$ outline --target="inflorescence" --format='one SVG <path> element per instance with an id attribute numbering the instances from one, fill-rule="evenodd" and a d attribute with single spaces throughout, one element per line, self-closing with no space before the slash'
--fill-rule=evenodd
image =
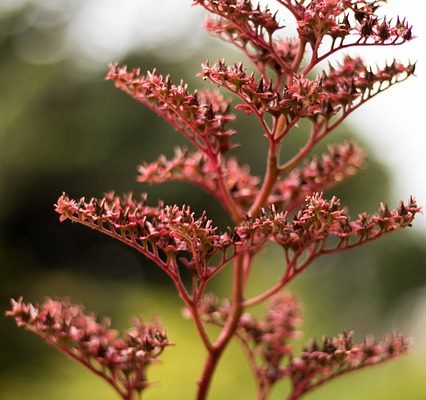
<path id="1" fill-rule="evenodd" d="M 185 314 L 192 319 L 208 355 L 197 388 L 197 400 L 205 400 L 219 359 L 233 337 L 239 340 L 248 358 L 257 386 L 259 400 L 268 400 L 277 382 L 286 379 L 292 384 L 288 400 L 297 400 L 306 393 L 340 375 L 394 358 L 407 351 L 408 341 L 400 335 L 389 335 L 379 342 L 368 336 L 362 343 L 355 343 L 351 332 L 309 343 L 298 353 L 292 343 L 300 337 L 301 309 L 294 297 L 281 290 L 320 256 L 352 249 L 387 234 L 410 226 L 420 209 L 413 198 L 393 210 L 382 202 L 376 214 L 351 217 L 338 198 L 323 194 L 365 166 L 364 152 L 353 141 L 331 145 L 322 156 L 310 156 L 315 146 L 345 121 L 350 114 L 379 94 L 414 75 L 416 64 L 393 61 L 381 66 L 370 67 L 360 58 L 346 55 L 320 69 L 320 63 L 339 51 L 353 47 L 400 45 L 414 38 L 411 25 L 404 19 L 382 17 L 379 10 L 385 0 L 276 0 L 277 6 L 287 9 L 298 25 L 295 34 L 291 37 L 280 14 L 251 0 L 193 0 L 193 4 L 203 7 L 210 14 L 204 24 L 207 31 L 240 49 L 252 63 L 252 68 L 241 62 L 229 64 L 224 60 L 203 63 L 198 76 L 216 86 L 215 90 L 190 90 L 188 84 L 153 70 L 146 72 L 118 64 L 110 64 L 107 77 L 116 87 L 160 116 L 189 141 L 191 148 L 176 148 L 173 157 L 160 156 L 156 161 L 142 163 L 138 169 L 138 182 L 159 184 L 170 181 L 185 181 L 201 187 L 219 202 L 233 222 L 232 226 L 221 232 L 204 212 L 197 216 L 188 205 L 148 204 L 146 195 L 107 193 L 103 198 L 73 199 L 62 193 L 55 206 L 61 221 L 70 220 L 104 233 L 139 251 L 167 274 L 185 305 Z M 147 369 L 170 343 L 159 322 L 147 323 L 136 319 L 131 330 L 122 335 L 111 329 L 109 320 L 98 321 L 94 316 L 85 314 L 84 309 L 68 302 L 49 300 L 36 307 L 18 299 L 7 313 L 21 326 L 39 335 L 50 344 L 87 367 L 114 387 L 123 400 L 132 400 L 148 386 Z M 264 177 L 251 175 L 250 167 L 229 154 L 235 146 L 234 111 L 253 116 L 269 146 Z M 245 288 L 250 277 L 253 257 L 270 242 L 283 249 L 283 273 L 273 286 L 251 298 L 246 298 Z M 207 283 L 233 262 L 232 292 L 227 300 L 221 301 L 206 292 Z M 302 120 L 310 127 L 309 138 L 295 154 L 286 154 L 285 162 L 281 161 L 281 145 Z M 254 317 L 247 309 L 266 300 L 271 301 L 262 318 Z M 214 340 L 205 325 L 214 325 L 220 332 Z"/>

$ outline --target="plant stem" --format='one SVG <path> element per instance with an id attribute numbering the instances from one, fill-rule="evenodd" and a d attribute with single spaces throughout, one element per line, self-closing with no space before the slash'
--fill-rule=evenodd
<path id="1" fill-rule="evenodd" d="M 292 392 L 289 396 L 287 400 L 298 400 L 300 396 L 297 392 Z"/>
<path id="2" fill-rule="evenodd" d="M 248 213 L 250 217 L 256 217 L 260 212 L 262 208 L 265 204 L 272 190 L 278 176 L 279 172 L 277 166 L 277 160 L 278 144 L 274 142 L 271 142 L 269 149 L 268 155 L 267 168 L 264 181 L 261 189 L 254 203 L 250 209 Z"/>
<path id="3" fill-rule="evenodd" d="M 213 348 L 208 335 L 204 327 L 204 326 L 197 309 L 197 305 L 191 304 L 190 309 L 194 322 L 200 337 L 206 349 L 210 352 Z"/>
<path id="4" fill-rule="evenodd" d="M 306 143 L 299 151 L 296 155 L 284 164 L 278 167 L 278 174 L 283 174 L 287 173 L 293 169 L 297 164 L 307 156 L 317 142 L 318 127 L 313 124 L 311 134 L 309 139 Z"/>
<path id="5" fill-rule="evenodd" d="M 237 205 L 229 190 L 226 186 L 224 180 L 222 168 L 216 159 L 211 159 L 215 166 L 216 171 L 218 176 L 217 180 L 224 204 L 225 209 L 228 211 L 233 221 L 236 223 L 240 222 L 243 214 L 241 210 Z"/>
<path id="6" fill-rule="evenodd" d="M 243 301 L 243 274 L 245 267 L 250 261 L 250 256 L 248 253 L 238 257 L 235 261 L 234 268 L 234 274 L 231 304 L 231 309 L 228 318 L 224 327 L 216 341 L 210 349 L 206 360 L 201 378 L 198 383 L 199 388 L 196 399 L 199 400 L 203 400 L 207 399 L 208 391 L 216 368 L 219 360 L 234 334 L 238 326 L 238 322 L 242 313 L 243 309 L 242 305 Z"/>
<path id="7" fill-rule="evenodd" d="M 306 47 L 306 41 L 301 39 L 300 44 L 299 42 L 298 52 L 295 58 L 291 67 L 291 69 L 293 72 L 297 72 L 298 68 L 299 68 L 304 56 Z"/>
<path id="8" fill-rule="evenodd" d="M 199 387 L 196 399 L 199 400 L 203 400 L 207 399 L 207 396 L 212 377 L 219 359 L 220 355 L 216 348 L 209 352 L 209 353 L 205 363 L 202 376 L 198 384 Z"/>

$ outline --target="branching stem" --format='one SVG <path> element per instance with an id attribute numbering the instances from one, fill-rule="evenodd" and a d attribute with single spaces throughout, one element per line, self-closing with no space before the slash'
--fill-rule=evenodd
<path id="1" fill-rule="evenodd" d="M 197 400 L 205 400 L 216 368 L 219 360 L 224 351 L 235 332 L 243 309 L 242 305 L 243 301 L 243 275 L 245 267 L 245 264 L 250 262 L 250 258 L 249 254 L 238 256 L 234 264 L 233 285 L 231 301 L 231 309 L 225 325 L 219 336 L 208 353 L 201 379 L 198 381 L 198 387 Z"/>
<path id="2" fill-rule="evenodd" d="M 265 177 L 260 191 L 248 213 L 250 217 L 256 217 L 264 206 L 268 198 L 271 193 L 276 181 L 279 172 L 277 166 L 278 159 L 277 156 L 279 146 L 276 142 L 271 141 L 268 153 L 267 167 Z"/>

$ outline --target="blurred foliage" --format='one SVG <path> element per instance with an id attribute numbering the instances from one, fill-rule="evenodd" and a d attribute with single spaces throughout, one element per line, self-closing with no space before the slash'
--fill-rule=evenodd
<path id="1" fill-rule="evenodd" d="M 52 205 L 64 189 L 74 197 L 98 195 L 112 188 L 119 192 L 149 190 L 152 201 L 161 196 L 166 202 L 189 203 L 198 211 L 206 209 L 217 224 L 223 227 L 229 222 L 220 208 L 205 193 L 188 185 L 176 184 L 147 188 L 135 183 L 136 167 L 141 160 L 153 160 L 160 153 L 171 154 L 173 145 L 185 144 L 184 140 L 165 123 L 104 81 L 104 70 L 84 70 L 74 64 L 71 52 L 56 62 L 35 64 L 22 57 L 22 37 L 31 34 L 33 46 L 60 46 L 61 29 L 67 22 L 66 17 L 52 25 L 40 23 L 40 15 L 27 22 L 28 8 L 0 16 L 0 308 L 1 313 L 8 307 L 8 297 L 23 295 L 35 302 L 46 296 L 68 297 L 104 314 L 111 315 L 117 326 L 124 328 L 131 315 L 142 314 L 145 318 L 160 314 L 176 347 L 166 351 L 164 364 L 153 368 L 152 379 L 163 382 L 148 394 L 151 399 L 191 398 L 203 353 L 188 321 L 180 319 L 180 305 L 170 285 L 156 269 L 131 249 L 78 226 L 60 225 Z M 405 314 L 392 326 L 391 320 L 401 302 L 425 285 L 426 250 L 420 233 L 404 233 L 391 236 L 354 251 L 320 260 L 289 289 L 299 294 L 306 309 L 306 336 L 332 334 L 346 328 L 354 328 L 360 335 L 370 332 L 381 334 L 389 327 L 404 330 Z M 0 398 L 6 400 L 59 398 L 63 400 L 81 398 L 115 398 L 104 385 L 77 366 L 63 362 L 61 355 L 52 354 L 38 339 L 16 329 L 11 321 L 0 318 Z M 320 400 L 344 394 L 344 398 L 423 399 L 426 388 L 424 380 L 425 367 L 413 356 L 367 373 L 345 378 L 309 397 Z M 366 210 L 373 213 L 379 201 L 389 197 L 390 176 L 374 159 L 370 150 L 369 167 L 334 190 L 354 214 Z M 209 45 L 209 52 L 198 48 L 188 59 L 172 60 L 154 53 L 136 52 L 123 61 L 147 69 L 157 66 L 159 70 L 187 80 L 192 88 L 205 84 L 193 78 L 200 62 L 207 57 L 237 60 L 239 56 L 226 47 Z M 238 365 L 245 365 L 238 347 L 234 346 L 225 357 L 223 364 L 229 363 L 216 378 L 212 399 L 249 399 L 252 388 L 247 382 L 249 372 Z M 243 160 L 250 163 L 255 173 L 263 173 L 266 143 L 247 116 L 240 115 L 236 125 L 241 146 L 234 151 Z M 253 293 L 273 282 L 282 270 L 281 253 L 272 247 L 259 258 L 253 272 Z M 307 134 L 303 124 L 289 139 L 283 149 L 283 157 L 298 149 Z M 212 288 L 225 296 L 228 289 L 227 270 Z M 329 139 L 336 142 L 352 136 L 345 126 Z"/>

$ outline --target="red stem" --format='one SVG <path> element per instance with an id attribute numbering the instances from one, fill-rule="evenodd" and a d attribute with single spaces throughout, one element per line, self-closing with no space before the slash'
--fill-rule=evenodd
<path id="1" fill-rule="evenodd" d="M 235 261 L 234 268 L 234 274 L 230 313 L 224 327 L 216 341 L 208 353 L 201 378 L 198 383 L 199 387 L 196 399 L 199 400 L 205 400 L 207 397 L 210 385 L 219 360 L 225 349 L 236 331 L 240 317 L 242 313 L 243 293 L 243 274 L 246 264 L 251 261 L 249 254 L 239 256 Z"/>
<path id="2" fill-rule="evenodd" d="M 225 325 L 219 336 L 209 352 L 199 384 L 199 388 L 197 396 L 197 400 L 206 400 L 208 392 L 216 367 L 221 356 L 235 332 L 238 326 L 238 322 L 243 310 L 243 298 L 244 276 L 251 261 L 251 255 L 247 253 L 236 258 L 234 266 L 234 272 L 233 287 L 231 303 L 231 309 Z M 277 159 L 278 144 L 271 140 L 268 156 L 267 170 L 262 188 L 255 202 L 249 212 L 249 215 L 256 217 L 266 202 L 272 190 L 278 176 Z"/>
<path id="3" fill-rule="evenodd" d="M 300 40 L 299 46 L 298 48 L 298 52 L 295 58 L 291 67 L 291 70 L 296 73 L 299 68 L 305 54 L 306 45 L 306 41 L 304 40 Z"/>
<path id="4" fill-rule="evenodd" d="M 191 314 L 198 332 L 203 343 L 207 351 L 210 352 L 213 350 L 213 347 L 209 337 L 205 329 L 197 308 L 197 304 L 191 304 L 189 307 Z"/>
<path id="5" fill-rule="evenodd" d="M 312 128 L 311 136 L 303 148 L 301 148 L 297 154 L 291 159 L 284 164 L 278 167 L 279 173 L 281 174 L 286 173 L 292 169 L 302 160 L 307 156 L 317 142 L 317 133 L 318 127 L 314 124 Z"/>
<path id="6" fill-rule="evenodd" d="M 249 307 L 260 303 L 271 297 L 282 289 L 298 272 L 296 272 L 295 263 L 297 262 L 297 258 L 287 264 L 285 272 L 281 279 L 274 286 L 260 294 L 250 299 L 245 301 L 243 304 L 244 307 Z M 307 267 L 313 258 L 312 256 L 303 262 L 297 271 L 301 270 Z"/>
<path id="7" fill-rule="evenodd" d="M 278 144 L 272 141 L 271 140 L 268 155 L 267 168 L 265 176 L 262 187 L 260 191 L 248 213 L 252 217 L 256 217 L 264 206 L 267 201 L 270 194 L 275 184 L 276 180 L 278 176 L 277 157 L 278 149 Z"/>
<path id="8" fill-rule="evenodd" d="M 243 217 L 243 213 L 241 209 L 237 204 L 231 194 L 229 190 L 226 186 L 224 179 L 222 167 L 219 163 L 216 157 L 212 156 L 210 158 L 213 164 L 216 171 L 219 190 L 222 196 L 222 199 L 224 203 L 223 205 L 230 215 L 232 219 L 235 223 L 239 223 Z"/>

